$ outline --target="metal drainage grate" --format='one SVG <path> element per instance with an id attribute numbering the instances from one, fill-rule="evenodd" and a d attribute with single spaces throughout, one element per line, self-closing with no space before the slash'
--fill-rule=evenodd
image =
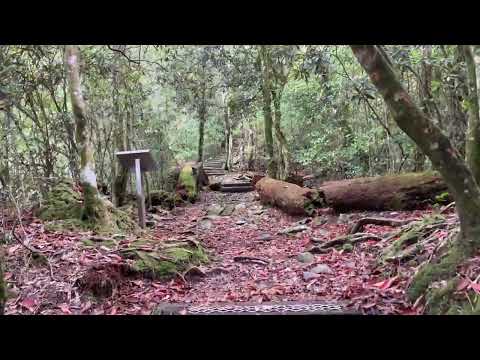
<path id="1" fill-rule="evenodd" d="M 209 315 L 296 315 L 346 314 L 347 312 L 343 305 L 336 303 L 326 303 L 313 302 L 309 303 L 278 303 L 274 304 L 270 303 L 250 305 L 224 305 L 202 306 L 193 306 L 187 307 L 180 305 L 167 304 L 163 306 L 158 307 L 154 314 L 164 314 Z"/>

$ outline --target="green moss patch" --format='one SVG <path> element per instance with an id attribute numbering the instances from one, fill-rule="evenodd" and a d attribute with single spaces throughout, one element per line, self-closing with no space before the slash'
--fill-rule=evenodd
<path id="1" fill-rule="evenodd" d="M 198 194 L 197 191 L 197 187 L 195 178 L 192 166 L 186 164 L 182 169 L 179 176 L 179 184 L 181 188 L 185 189 L 187 195 L 187 199 L 192 202 L 196 200 Z"/>
<path id="2" fill-rule="evenodd" d="M 52 189 L 47 195 L 45 200 L 37 211 L 36 214 L 39 218 L 45 221 L 49 221 L 71 219 L 77 218 L 80 219 L 82 210 L 82 193 L 73 190 L 73 182 L 67 179 L 63 179 L 56 185 Z"/>
<path id="3" fill-rule="evenodd" d="M 179 195 L 174 192 L 170 192 L 162 190 L 155 190 L 150 192 L 150 196 L 151 206 L 159 206 L 166 209 L 170 210 L 174 208 L 174 207 L 183 203 L 183 201 Z"/>
<path id="4" fill-rule="evenodd" d="M 434 214 L 429 216 L 426 216 L 420 220 L 412 222 L 398 233 L 398 239 L 385 249 L 380 259 L 381 262 L 387 261 L 393 259 L 401 259 L 405 261 L 411 260 L 411 257 L 415 254 L 422 251 L 422 245 L 417 243 L 426 238 L 435 231 L 437 225 L 441 225 L 445 220 L 444 216 L 438 214 Z M 410 246 L 416 243 L 419 245 L 415 248 L 411 248 Z"/>
<path id="5" fill-rule="evenodd" d="M 139 240 L 133 242 L 125 249 L 121 250 L 121 255 L 131 262 L 130 269 L 133 273 L 152 278 L 163 278 L 172 276 L 184 272 L 191 266 L 197 266 L 202 264 L 208 262 L 208 257 L 200 245 L 184 242 L 176 244 L 172 244 L 168 247 L 160 246 L 153 240 Z"/>
<path id="6" fill-rule="evenodd" d="M 44 221 L 46 229 L 52 231 L 63 231 L 61 230 L 73 231 L 77 230 L 84 231 L 92 230 L 101 234 L 109 234 L 123 232 L 134 232 L 138 230 L 138 226 L 127 213 L 115 207 L 107 200 L 102 198 L 98 198 L 99 204 L 92 209 L 87 209 L 88 211 L 101 212 L 97 220 L 97 216 L 86 216 L 85 209 L 83 209 L 83 194 L 74 190 L 73 182 L 68 179 L 63 179 L 56 185 L 51 190 L 46 196 L 45 200 L 34 214 Z"/>

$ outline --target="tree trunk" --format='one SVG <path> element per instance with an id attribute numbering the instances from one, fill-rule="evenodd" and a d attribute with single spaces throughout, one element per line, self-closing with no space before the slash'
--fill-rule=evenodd
<path id="1" fill-rule="evenodd" d="M 247 126 L 246 131 L 247 133 L 246 138 L 247 136 L 246 143 L 247 141 L 246 148 L 246 153 L 247 169 L 248 171 L 252 171 L 254 170 L 255 156 L 255 133 L 253 129 L 251 127 Z"/>
<path id="2" fill-rule="evenodd" d="M 225 131 L 225 149 L 226 153 L 225 170 L 231 170 L 231 159 L 232 143 L 231 128 L 231 124 L 229 116 L 228 102 L 227 101 L 225 107 L 224 111 Z"/>
<path id="3" fill-rule="evenodd" d="M 80 155 L 80 183 L 83 191 L 84 199 L 82 215 L 82 219 L 101 223 L 106 220 L 106 209 L 98 191 L 95 170 L 93 149 L 90 139 L 87 127 L 86 106 L 82 94 L 80 76 L 80 55 L 78 47 L 74 45 L 67 45 L 65 51 L 66 68 L 72 107 L 76 125 L 76 140 Z"/>
<path id="4" fill-rule="evenodd" d="M 317 189 L 324 193 L 327 204 L 339 212 L 345 212 L 353 210 L 371 210 L 375 211 L 390 210 L 407 210 L 420 208 L 437 201 L 437 196 L 441 195 L 447 192 L 447 186 L 441 177 L 434 173 L 412 173 L 406 174 L 360 178 L 346 180 L 326 182 Z M 444 195 L 442 201 L 450 201 L 449 196 Z"/>
<path id="5" fill-rule="evenodd" d="M 262 65 L 262 83 L 263 105 L 265 140 L 265 146 L 268 159 L 267 172 L 270 177 L 276 177 L 277 170 L 277 166 L 274 154 L 272 129 L 273 121 L 272 123 L 271 94 L 272 85 L 271 82 L 271 63 L 267 48 L 263 44 L 260 48 L 260 54 Z"/>
<path id="6" fill-rule="evenodd" d="M 377 46 L 365 45 L 351 45 L 352 49 L 359 62 L 380 92 L 391 111 L 397 124 L 422 150 L 429 158 L 435 168 L 439 171 L 449 188 L 455 200 L 460 222 L 460 233 L 447 257 L 443 258 L 440 263 L 425 267 L 416 276 L 408 292 L 411 299 L 415 299 L 423 293 L 432 281 L 454 275 L 456 267 L 461 260 L 472 255 L 480 246 L 480 220 L 478 216 L 480 212 L 480 189 L 470 169 L 450 141 L 442 132 L 414 103 L 397 78 L 390 61 L 383 51 Z"/>
<path id="7" fill-rule="evenodd" d="M 289 155 L 287 145 L 287 141 L 285 136 L 281 128 L 281 111 L 280 107 L 281 103 L 281 97 L 284 89 L 280 89 L 277 91 L 272 91 L 272 95 L 274 107 L 274 122 L 275 134 L 278 141 L 279 147 L 279 161 L 277 171 L 277 178 L 283 180 L 287 178 L 289 174 Z"/>
<path id="8" fill-rule="evenodd" d="M 200 104 L 198 113 L 199 117 L 199 133 L 198 152 L 198 156 L 197 161 L 199 162 L 203 162 L 203 158 L 204 138 L 204 129 L 206 121 L 207 112 L 206 110 L 205 95 L 205 91 L 203 91 L 203 95 L 201 100 L 201 104 Z"/>
<path id="9" fill-rule="evenodd" d="M 115 53 L 115 62 L 113 66 L 113 111 L 115 123 L 114 138 L 115 147 L 116 151 L 127 151 L 126 122 L 125 117 L 120 110 L 120 104 L 121 102 L 119 90 L 123 84 L 123 68 L 121 63 L 120 54 Z M 112 201 L 114 205 L 118 207 L 124 204 L 126 196 L 129 170 L 120 165 L 118 161 L 114 161 L 114 177 L 112 189 Z M 124 50 L 126 46 L 122 46 L 120 50 Z"/>
<path id="10" fill-rule="evenodd" d="M 265 204 L 273 205 L 278 207 L 287 213 L 293 215 L 312 215 L 316 208 L 325 206 L 325 203 L 321 193 L 316 190 L 307 188 L 303 188 L 297 185 L 274 179 L 268 177 L 264 177 L 255 184 L 255 188 L 259 194 L 261 202 Z"/>
<path id="11" fill-rule="evenodd" d="M 480 52 L 477 56 L 477 62 L 474 57 L 475 47 L 473 46 L 463 46 L 467 65 L 468 83 L 468 128 L 466 138 L 466 161 L 478 183 L 480 180 L 480 123 L 479 101 L 477 83 L 480 82 L 479 73 L 477 73 L 477 67 L 480 71 Z"/>

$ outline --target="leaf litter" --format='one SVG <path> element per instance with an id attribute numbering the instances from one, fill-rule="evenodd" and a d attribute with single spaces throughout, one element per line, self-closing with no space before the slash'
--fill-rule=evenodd
<path id="1" fill-rule="evenodd" d="M 416 268 L 391 264 L 381 267 L 377 265 L 378 255 L 386 245 L 373 241 L 356 244 L 351 252 L 333 249 L 327 253 L 314 255 L 314 262 L 302 263 L 296 259 L 297 255 L 307 251 L 316 241 L 326 241 L 348 233 L 350 224 L 332 220 L 331 214 L 328 221 L 311 221 L 287 215 L 275 208 L 265 208 L 253 197 L 254 193 L 230 194 L 207 192 L 202 194 L 202 201 L 170 214 L 167 222 L 158 222 L 152 234 L 160 243 L 175 239 L 188 239 L 197 241 L 206 249 L 211 260 L 208 265 L 190 270 L 190 276 L 161 280 L 118 276 L 118 268 L 124 260 L 107 247 L 87 247 L 81 242 L 89 233 L 57 232 L 46 230 L 40 221 L 26 213 L 24 221 L 24 228 L 32 246 L 47 256 L 51 267 L 33 265 L 27 249 L 15 243 L 6 244 L 6 278 L 10 295 L 6 307 L 6 314 L 102 314 L 109 315 L 132 314 L 150 314 L 159 303 L 169 302 L 202 305 L 225 303 L 299 301 L 309 300 L 346 302 L 349 308 L 364 314 L 420 314 L 422 309 L 406 300 L 405 289 Z M 90 273 L 101 275 L 112 283 L 105 296 L 94 296 L 82 288 L 80 280 Z M 197 226 L 207 214 L 208 205 L 214 203 L 242 205 L 229 216 L 214 217 L 208 220 L 212 226 Z M 352 213 L 351 219 L 372 215 L 402 219 L 420 218 L 430 210 L 388 213 Z M 366 225 L 365 232 L 381 235 L 393 230 L 387 226 Z M 465 280 L 459 290 L 472 289 L 479 293 L 480 285 L 475 281 Z M 320 265 L 331 270 L 312 274 L 312 269 Z M 263 261 L 238 261 L 238 259 L 259 259 Z M 439 239 L 446 235 L 439 232 Z M 283 229 L 295 229 L 290 232 Z"/>

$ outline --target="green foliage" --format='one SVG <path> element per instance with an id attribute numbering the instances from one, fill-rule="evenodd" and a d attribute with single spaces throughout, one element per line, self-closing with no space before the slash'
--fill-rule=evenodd
<path id="1" fill-rule="evenodd" d="M 440 204 L 445 203 L 450 199 L 451 199 L 451 196 L 449 192 L 444 192 L 437 196 L 436 195 L 435 201 Z"/>

